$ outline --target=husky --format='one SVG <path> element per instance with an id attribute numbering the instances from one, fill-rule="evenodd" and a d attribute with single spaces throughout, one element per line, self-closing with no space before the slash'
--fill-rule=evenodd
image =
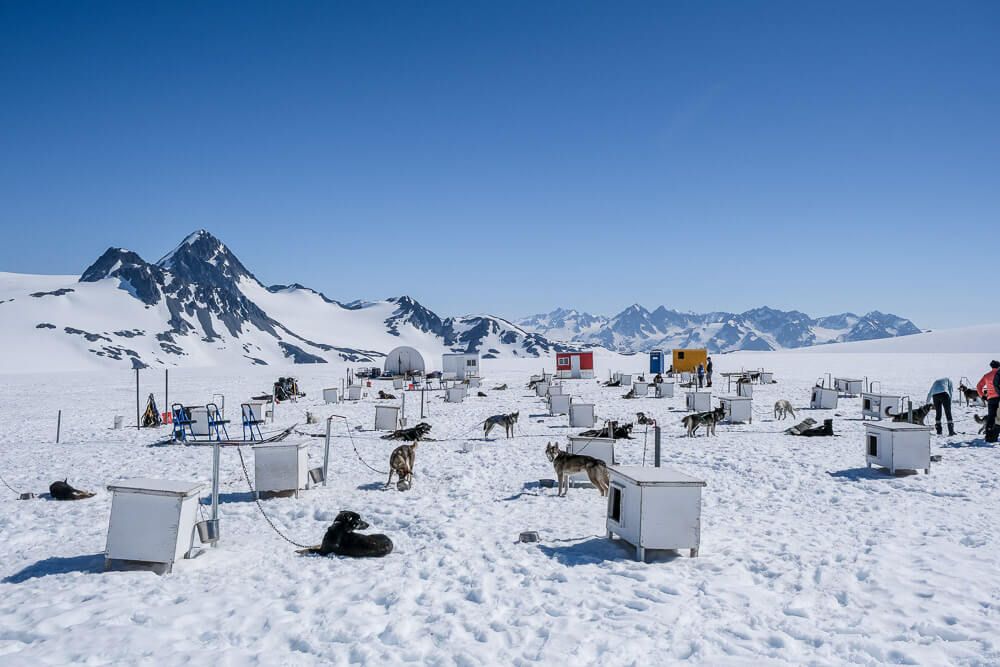
<path id="1" fill-rule="evenodd" d="M 790 402 L 786 400 L 778 400 L 774 406 L 774 418 L 777 419 L 784 420 L 788 415 L 795 419 L 796 414 L 794 409 Z"/>
<path id="2" fill-rule="evenodd" d="M 982 400 L 976 389 L 967 387 L 963 383 L 959 385 L 959 391 L 964 397 L 966 402 L 966 406 L 970 407 L 971 403 L 976 402 L 978 405 Z"/>
<path id="3" fill-rule="evenodd" d="M 356 557 L 384 557 L 393 551 L 393 543 L 387 536 L 380 534 L 358 534 L 353 531 L 368 529 L 370 525 L 361 519 L 358 513 L 351 511 L 341 511 L 326 532 L 321 545 L 300 550 L 299 554 L 334 555 Z"/>
<path id="4" fill-rule="evenodd" d="M 396 400 L 397 397 L 393 394 L 389 393 L 379 390 L 378 393 L 378 400 Z"/>
<path id="5" fill-rule="evenodd" d="M 496 386 L 491 390 L 496 391 L 503 391 L 508 389 L 508 385 L 506 384 L 501 384 Z"/>
<path id="6" fill-rule="evenodd" d="M 484 423 L 484 438 L 489 436 L 490 433 L 495 426 L 503 426 L 505 429 L 505 434 L 508 439 L 514 435 L 514 428 L 518 420 L 519 412 L 514 412 L 509 414 L 492 416 L 486 419 Z"/>
<path id="7" fill-rule="evenodd" d="M 931 411 L 933 407 L 932 404 L 926 404 L 918 408 L 912 409 L 912 415 L 913 419 L 911 423 L 923 425 L 926 417 Z M 887 415 L 891 417 L 893 422 L 909 422 L 909 411 L 904 411 L 895 415 L 891 411 L 887 410 Z"/>
<path id="8" fill-rule="evenodd" d="M 608 422 L 600 429 L 592 429 L 584 431 L 580 433 L 580 437 L 621 439 L 631 439 L 632 424 L 628 424 L 620 426 L 615 422 Z"/>
<path id="9" fill-rule="evenodd" d="M 637 416 L 636 423 L 639 425 L 655 425 L 655 419 L 648 417 L 642 412 L 636 412 L 636 418 Z"/>
<path id="10" fill-rule="evenodd" d="M 382 436 L 382 439 L 389 440 L 401 440 L 409 442 L 415 442 L 426 439 L 432 427 L 428 424 L 424 422 L 420 422 L 415 426 L 394 431 L 389 434 Z"/>
<path id="11" fill-rule="evenodd" d="M 390 486 L 393 474 L 397 474 L 397 490 L 401 491 L 405 491 L 410 489 L 412 485 L 412 479 L 415 462 L 415 450 L 420 442 L 416 441 L 409 444 L 401 445 L 392 451 L 390 456 L 389 463 L 390 470 L 388 480 L 383 488 L 386 489 Z"/>
<path id="12" fill-rule="evenodd" d="M 49 488 L 50 497 L 54 500 L 66 501 L 73 500 L 79 500 L 92 497 L 96 494 L 92 492 L 83 491 L 76 489 L 68 484 L 68 477 L 66 480 L 53 482 Z"/>
<path id="13" fill-rule="evenodd" d="M 609 380 L 603 383 L 603 386 L 613 388 L 621 387 L 621 382 L 620 378 L 615 380 Z"/>
<path id="14" fill-rule="evenodd" d="M 636 398 L 634 385 L 627 393 L 623 395 L 622 399 L 632 399 Z"/>
<path id="15" fill-rule="evenodd" d="M 560 450 L 558 444 L 549 441 L 546 447 L 546 456 L 552 463 L 558 478 L 558 496 L 564 496 L 568 493 L 569 475 L 581 472 L 585 472 L 591 482 L 599 491 L 601 496 L 606 496 L 610 485 L 609 475 L 606 464 L 599 459 L 581 454 L 570 454 Z"/>
<path id="16" fill-rule="evenodd" d="M 688 437 L 693 437 L 701 425 L 705 425 L 707 435 L 715 435 L 716 424 L 724 418 L 725 412 L 724 408 L 721 406 L 711 411 L 691 414 L 683 418 L 682 423 L 686 428 Z"/>
<path id="17" fill-rule="evenodd" d="M 481 391 L 478 391 L 477 393 L 477 397 L 483 398 L 487 397 L 487 394 Z"/>

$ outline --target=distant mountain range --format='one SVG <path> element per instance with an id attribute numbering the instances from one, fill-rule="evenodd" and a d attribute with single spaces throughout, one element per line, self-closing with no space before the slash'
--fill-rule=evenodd
<path id="1" fill-rule="evenodd" d="M 849 313 L 813 318 L 799 311 L 784 311 L 763 307 L 741 313 L 715 312 L 701 314 L 680 312 L 660 306 L 650 311 L 636 303 L 611 318 L 575 310 L 559 308 L 549 313 L 533 315 L 516 321 L 523 329 L 569 344 L 589 344 L 624 353 L 647 351 L 654 348 L 703 347 L 715 353 L 743 350 L 777 350 L 833 343 L 859 341 L 916 334 L 922 331 L 909 320 L 895 315 L 873 311 L 863 315 Z"/>
<path id="2" fill-rule="evenodd" d="M 380 358 L 398 345 L 409 345 L 423 352 L 432 368 L 440 365 L 432 357 L 447 351 L 478 352 L 484 357 L 536 357 L 567 348 L 500 318 L 486 315 L 441 318 L 408 295 L 379 301 L 342 303 L 299 284 L 264 286 L 219 239 L 202 229 L 190 235 L 160 260 L 152 264 L 130 250 L 109 247 L 79 278 L 0 274 L 0 317 L 5 324 L 0 334 L 0 366 L 13 370 L 43 370 L 120 363 L 136 366 L 301 363 L 323 363 L 334 360 L 380 363 Z"/>
<path id="3" fill-rule="evenodd" d="M 448 351 L 477 352 L 485 358 L 543 356 L 557 351 L 601 346 L 617 352 L 637 352 L 656 347 L 704 346 L 715 352 L 792 348 L 828 342 L 864 340 L 920 333 L 909 320 L 876 312 L 860 316 L 848 313 L 815 319 L 801 313 L 761 308 L 743 313 L 682 313 L 660 307 L 651 312 L 635 304 L 611 318 L 562 309 L 514 322 L 488 314 L 442 318 L 407 295 L 378 301 L 337 301 L 298 283 L 264 286 L 219 239 L 201 229 L 153 264 L 129 249 L 109 248 L 79 276 L 46 276 L 0 273 L 0 369 L 21 372 L 76 369 L 111 365 L 148 366 L 352 362 L 377 364 L 396 345 L 410 345 L 423 353 L 431 367 L 438 367 L 434 357 Z"/>

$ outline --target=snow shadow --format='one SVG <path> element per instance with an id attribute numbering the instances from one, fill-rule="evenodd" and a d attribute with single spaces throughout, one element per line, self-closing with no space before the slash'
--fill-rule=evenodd
<path id="1" fill-rule="evenodd" d="M 939 445 L 942 448 L 953 448 L 957 449 L 962 448 L 994 448 L 998 446 L 996 443 L 987 443 L 982 437 L 971 441 L 961 442 L 950 442 Z"/>
<path id="2" fill-rule="evenodd" d="M 37 562 L 24 568 L 20 571 L 3 579 L 3 583 L 18 584 L 36 578 L 52 575 L 80 572 L 85 573 L 100 573 L 104 571 L 105 553 L 98 553 L 71 557 L 51 557 Z"/>
<path id="3" fill-rule="evenodd" d="M 563 546 L 550 546 L 540 544 L 538 548 L 542 553 L 566 566 L 573 566 L 595 564 L 610 561 L 634 561 L 636 553 L 634 547 L 620 540 L 612 540 L 602 537 L 595 537 Z M 671 551 L 647 550 L 647 562 L 668 562 L 679 557 L 678 552 Z"/>
<path id="4" fill-rule="evenodd" d="M 358 486 L 356 490 L 363 491 L 377 491 L 386 490 L 386 486 L 384 482 L 372 482 L 364 484 Z"/>
<path id="5" fill-rule="evenodd" d="M 219 504 L 234 503 L 243 503 L 254 502 L 254 494 L 248 491 L 246 492 L 228 492 L 219 494 Z M 200 499 L 200 504 L 204 506 L 211 506 L 211 497 Z"/>
<path id="6" fill-rule="evenodd" d="M 866 467 L 860 467 L 834 472 L 827 472 L 831 477 L 847 479 L 851 481 L 874 480 L 890 480 L 895 478 L 889 473 L 888 469 L 877 467 L 870 468 Z M 895 477 L 904 477 L 916 474 L 916 471 L 899 469 L 896 473 Z"/>

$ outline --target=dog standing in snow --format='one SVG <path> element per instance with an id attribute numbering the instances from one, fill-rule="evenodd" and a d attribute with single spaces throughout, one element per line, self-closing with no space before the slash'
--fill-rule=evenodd
<path id="1" fill-rule="evenodd" d="M 787 416 L 796 417 L 795 410 L 789 401 L 785 400 L 778 400 L 774 406 L 774 418 L 778 420 L 784 420 Z"/>

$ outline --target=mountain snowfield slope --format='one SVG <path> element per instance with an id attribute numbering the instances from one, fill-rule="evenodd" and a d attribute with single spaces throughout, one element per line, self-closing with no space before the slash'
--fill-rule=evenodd
<path id="1" fill-rule="evenodd" d="M 132 251 L 111 247 L 79 276 L 38 276 L 0 272 L 0 366 L 7 372 L 82 370 L 125 364 L 129 367 L 263 365 L 341 361 L 375 363 L 397 345 L 409 345 L 421 351 L 431 362 L 445 351 L 475 351 L 486 357 L 535 357 L 563 348 L 502 318 L 480 315 L 442 319 L 408 296 L 372 302 L 340 303 L 299 284 L 264 286 L 220 240 L 200 229 L 155 263 L 149 263 Z"/>
<path id="2" fill-rule="evenodd" d="M 895 338 L 832 344 L 796 350 L 791 352 L 875 354 L 935 354 L 970 353 L 993 354 L 1000 358 L 1000 323 L 979 325 L 931 331 Z"/>
<path id="3" fill-rule="evenodd" d="M 647 351 L 654 348 L 705 347 L 714 353 L 744 350 L 764 351 L 796 348 L 838 342 L 849 342 L 917 334 L 921 331 L 909 320 L 895 315 L 873 311 L 861 316 L 851 313 L 814 318 L 798 311 L 782 311 L 762 306 L 742 313 L 716 312 L 700 314 L 679 312 L 662 306 L 650 311 L 636 303 L 612 317 L 598 316 L 571 309 L 557 309 L 549 313 L 533 315 L 516 321 L 520 326 L 550 339 L 579 344 L 599 345 L 622 353 Z"/>

